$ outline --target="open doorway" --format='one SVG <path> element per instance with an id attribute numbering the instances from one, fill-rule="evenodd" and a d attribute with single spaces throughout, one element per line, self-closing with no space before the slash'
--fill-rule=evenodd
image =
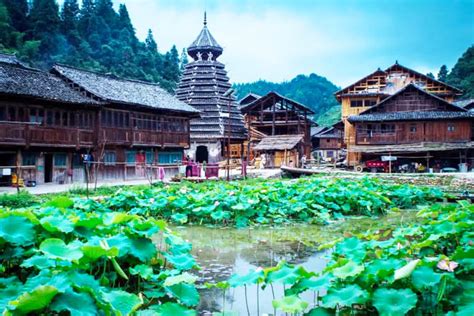
<path id="1" fill-rule="evenodd" d="M 196 161 L 200 163 L 203 163 L 204 161 L 209 162 L 209 155 L 207 146 L 204 146 L 200 145 L 202 146 L 197 146 L 196 153 Z"/>
<path id="2" fill-rule="evenodd" d="M 44 181 L 45 183 L 49 183 L 53 181 L 53 154 L 49 153 L 45 153 L 47 154 L 44 154 Z"/>

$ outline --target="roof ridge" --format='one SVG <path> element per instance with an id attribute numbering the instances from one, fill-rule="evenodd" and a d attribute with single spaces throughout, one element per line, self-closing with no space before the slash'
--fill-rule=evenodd
<path id="1" fill-rule="evenodd" d="M 413 82 L 411 82 L 405 86 L 404 87 L 393 94 L 374 105 L 359 113 L 358 115 L 367 114 L 372 114 L 370 113 L 366 113 L 373 109 L 381 105 L 398 96 L 402 93 L 409 88 L 414 88 L 426 95 L 427 95 L 436 99 L 442 102 L 458 109 L 465 112 L 468 110 L 449 102 L 444 99 L 439 97 L 436 95 L 424 90 L 417 85 Z"/>
<path id="2" fill-rule="evenodd" d="M 108 78 L 115 80 L 125 81 L 144 84 L 159 87 L 159 88 L 164 90 L 159 83 L 155 83 L 136 79 L 120 77 L 113 74 L 105 74 L 97 71 L 80 68 L 72 66 L 59 63 L 55 63 L 53 66 L 53 69 L 57 66 L 71 69 L 76 70 L 82 72 L 92 73 L 92 74 Z"/>
<path id="3" fill-rule="evenodd" d="M 398 66 L 405 69 L 409 71 L 411 71 L 426 78 L 435 82 L 446 86 L 459 92 L 463 93 L 463 91 L 462 90 L 447 83 L 436 79 L 434 78 L 429 77 L 426 75 L 408 67 L 400 64 L 397 59 L 396 63 L 388 67 L 385 71 L 386 72 L 391 68 L 395 66 Z"/>

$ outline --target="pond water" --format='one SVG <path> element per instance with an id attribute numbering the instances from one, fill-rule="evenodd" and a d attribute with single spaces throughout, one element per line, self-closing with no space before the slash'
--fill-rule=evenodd
<path id="1" fill-rule="evenodd" d="M 274 266 L 281 260 L 286 260 L 288 263 L 302 265 L 305 269 L 316 272 L 323 270 L 330 258 L 330 250 L 322 251 L 317 250 L 318 245 L 332 241 L 338 238 L 370 230 L 394 228 L 414 221 L 416 211 L 399 211 L 377 218 L 349 218 L 324 226 L 299 224 L 274 227 L 264 227 L 241 229 L 194 226 L 172 227 L 174 231 L 193 244 L 193 254 L 202 270 L 193 272 L 200 277 L 201 284 L 205 282 L 216 282 L 226 280 L 233 274 L 245 274 L 251 269 Z M 250 315 L 273 314 L 272 300 L 273 296 L 271 288 L 257 290 L 257 286 L 247 286 L 247 296 L 243 287 L 226 290 L 225 299 L 221 289 L 201 289 L 201 301 L 198 309 L 201 315 L 210 315 L 214 312 L 222 311 L 224 303 L 226 312 L 234 311 L 236 315 L 248 315 L 247 308 L 248 304 Z M 284 289 L 282 285 L 274 285 L 275 298 L 282 298 Z M 301 297 L 307 301 L 312 303 L 314 292 L 305 292 Z"/>

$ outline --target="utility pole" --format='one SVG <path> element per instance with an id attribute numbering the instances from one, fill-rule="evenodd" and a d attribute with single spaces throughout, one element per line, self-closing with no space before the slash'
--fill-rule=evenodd
<path id="1" fill-rule="evenodd" d="M 235 90 L 231 88 L 224 93 L 224 97 L 228 97 L 227 112 L 228 112 L 227 129 L 227 166 L 226 175 L 227 181 L 230 181 L 230 145 L 231 139 L 230 141 L 231 127 L 230 123 L 231 113 L 231 109 L 232 95 L 234 91 Z"/>

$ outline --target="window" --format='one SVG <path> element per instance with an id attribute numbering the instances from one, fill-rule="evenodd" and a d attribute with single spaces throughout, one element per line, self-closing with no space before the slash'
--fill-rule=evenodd
<path id="1" fill-rule="evenodd" d="M 136 160 L 136 151 L 126 151 L 126 163 L 129 164 L 135 164 Z"/>
<path id="2" fill-rule="evenodd" d="M 53 125 L 54 121 L 54 116 L 52 111 L 50 110 L 49 109 L 46 113 L 46 124 L 50 126 Z"/>
<path id="3" fill-rule="evenodd" d="M 369 100 L 364 100 L 364 105 L 365 107 L 369 107 L 373 106 L 378 102 L 375 100 L 367 99 Z"/>
<path id="4" fill-rule="evenodd" d="M 34 153 L 23 153 L 22 156 L 22 165 L 25 166 L 34 166 L 36 163 L 36 154 Z"/>
<path id="5" fill-rule="evenodd" d="M 146 163 L 148 164 L 152 164 L 154 161 L 154 152 L 152 151 L 146 151 Z"/>
<path id="6" fill-rule="evenodd" d="M 72 164 L 74 168 L 76 168 L 83 167 L 84 165 L 82 159 L 81 154 L 77 153 L 74 153 L 73 156 Z"/>
<path id="7" fill-rule="evenodd" d="M 54 154 L 54 166 L 59 167 L 66 167 L 67 161 L 67 155 L 64 153 L 57 153 L 59 154 Z"/>
<path id="8" fill-rule="evenodd" d="M 0 106 L 0 121 L 5 121 L 6 119 L 6 107 L 2 106 Z"/>
<path id="9" fill-rule="evenodd" d="M 410 132 L 412 133 L 416 133 L 417 131 L 417 125 L 410 125 Z"/>
<path id="10" fill-rule="evenodd" d="M 76 115 L 73 111 L 72 113 L 69 113 L 69 124 L 71 127 L 75 127 L 76 126 L 76 122 L 75 119 Z"/>
<path id="11" fill-rule="evenodd" d="M 451 123 L 449 125 L 448 123 L 447 130 L 450 132 L 454 132 L 455 130 L 455 125 Z"/>
<path id="12" fill-rule="evenodd" d="M 180 152 L 160 152 L 158 155 L 160 164 L 173 164 L 178 162 L 182 160 L 182 153 Z"/>
<path id="13" fill-rule="evenodd" d="M 394 133 L 395 131 L 395 126 L 392 124 L 381 124 L 381 133 Z"/>
<path id="14" fill-rule="evenodd" d="M 362 107 L 363 105 L 363 100 L 351 100 L 351 105 L 349 106 L 354 107 Z"/>
<path id="15" fill-rule="evenodd" d="M 116 152 L 110 151 L 106 151 L 104 157 L 104 164 L 107 165 L 115 165 L 116 163 Z"/>
<path id="16" fill-rule="evenodd" d="M 16 111 L 14 107 L 10 106 L 9 108 L 8 106 L 8 120 L 11 121 L 16 121 Z"/>

